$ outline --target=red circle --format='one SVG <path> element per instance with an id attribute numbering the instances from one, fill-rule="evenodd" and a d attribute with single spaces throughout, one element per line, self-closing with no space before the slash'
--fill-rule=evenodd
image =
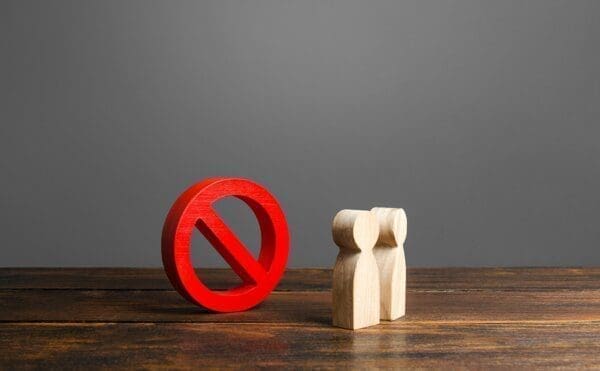
<path id="1" fill-rule="evenodd" d="M 276 199 L 263 187 L 247 179 L 237 178 L 208 178 L 192 186 L 179 196 L 169 212 L 165 221 L 162 234 L 162 256 L 164 268 L 171 283 L 178 292 L 191 302 L 216 312 L 232 312 L 245 310 L 255 306 L 265 299 L 276 286 L 284 273 L 289 251 L 289 233 L 284 213 Z M 242 279 L 244 284 L 225 291 L 211 291 L 195 274 L 191 261 L 190 248 L 193 228 L 198 228 Z M 231 196 L 236 197 L 243 201 L 251 208 L 258 220 L 261 233 L 261 248 L 258 260 L 256 261 L 235 235 L 220 218 L 212 206 L 217 200 Z"/>

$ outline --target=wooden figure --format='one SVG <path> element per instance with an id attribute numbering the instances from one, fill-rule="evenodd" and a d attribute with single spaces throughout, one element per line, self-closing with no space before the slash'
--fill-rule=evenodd
<path id="1" fill-rule="evenodd" d="M 379 270 L 380 288 L 380 312 L 382 320 L 392 321 L 405 315 L 406 287 L 406 265 L 403 245 L 405 241 L 407 233 L 407 219 L 404 210 L 400 208 L 388 208 L 376 207 L 370 210 L 375 215 L 378 220 L 379 228 L 379 236 L 374 251 L 375 256 Z"/>
<path id="2" fill-rule="evenodd" d="M 340 249 L 333 271 L 333 289 L 332 293 L 333 305 L 333 325 L 339 327 L 350 329 L 357 329 L 378 324 L 380 320 L 380 308 L 379 304 L 380 296 L 378 267 L 372 250 L 378 238 L 379 229 L 377 219 L 374 214 L 368 211 L 352 210 L 342 210 L 334 218 L 332 228 L 333 240 Z"/>

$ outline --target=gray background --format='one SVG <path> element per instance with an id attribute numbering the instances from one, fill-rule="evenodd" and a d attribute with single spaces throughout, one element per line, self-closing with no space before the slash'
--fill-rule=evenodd
<path id="1" fill-rule="evenodd" d="M 337 252 L 330 235 L 330 221 L 339 208 L 404 207 L 410 220 L 406 252 L 410 266 L 537 265 L 600 265 L 600 201 L 600 0 L 433 0 L 387 1 L 370 0 L 144 1 L 140 0 L 0 1 L 0 266 L 160 266 L 160 234 L 165 214 L 179 193 L 196 181 L 211 175 L 248 176 L 268 186 L 286 210 L 292 235 L 291 266 L 331 266 Z M 218 209 L 255 251 L 258 243 L 256 223 L 244 205 L 235 200 L 219 203 Z M 221 260 L 204 239 L 194 237 L 194 260 L 197 265 L 218 266 Z"/>

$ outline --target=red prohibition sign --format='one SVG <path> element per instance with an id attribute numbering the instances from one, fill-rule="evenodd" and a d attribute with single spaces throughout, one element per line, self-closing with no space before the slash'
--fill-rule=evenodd
<path id="1" fill-rule="evenodd" d="M 285 270 L 289 249 L 289 233 L 285 216 L 276 199 L 263 187 L 247 179 L 239 178 L 208 178 L 192 186 L 179 196 L 169 212 L 165 221 L 162 234 L 162 258 L 165 271 L 171 283 L 177 291 L 189 301 L 215 312 L 230 312 L 241 311 L 254 307 L 266 298 L 278 283 Z M 239 276 L 243 280 L 243 284 L 225 291 L 212 291 L 195 274 L 191 261 L 190 248 L 193 229 L 198 229 Z M 251 208 L 258 220 L 261 234 L 261 247 L 258 261 L 225 223 L 212 206 L 215 202 L 230 195 L 243 201 Z"/>

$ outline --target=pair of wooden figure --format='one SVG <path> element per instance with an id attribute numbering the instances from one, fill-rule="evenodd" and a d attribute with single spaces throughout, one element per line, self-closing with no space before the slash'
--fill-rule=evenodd
<path id="1" fill-rule="evenodd" d="M 332 228 L 333 240 L 340 249 L 333 271 L 333 326 L 351 329 L 357 329 L 379 324 L 381 320 L 392 321 L 405 315 L 406 280 L 406 265 L 403 246 L 407 232 L 407 219 L 403 209 L 375 207 L 371 211 L 353 210 L 342 210 L 334 218 Z"/>

